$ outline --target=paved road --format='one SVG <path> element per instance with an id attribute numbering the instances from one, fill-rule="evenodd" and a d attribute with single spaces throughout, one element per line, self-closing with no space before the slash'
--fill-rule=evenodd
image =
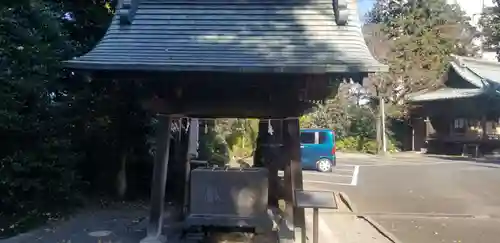
<path id="1" fill-rule="evenodd" d="M 304 172 L 304 180 L 326 190 L 338 190 L 346 192 L 357 207 L 358 211 L 368 214 L 396 236 L 400 240 L 405 243 L 427 243 L 456 242 L 487 243 L 500 242 L 500 166 L 489 164 L 424 157 L 419 155 L 383 158 L 372 156 L 346 156 L 338 158 L 339 169 L 353 168 L 351 172 L 341 171 L 335 171 L 330 175 L 320 175 L 314 172 Z M 356 178 L 356 183 L 348 183 L 349 178 Z M 347 173 L 350 177 L 337 176 Z"/>

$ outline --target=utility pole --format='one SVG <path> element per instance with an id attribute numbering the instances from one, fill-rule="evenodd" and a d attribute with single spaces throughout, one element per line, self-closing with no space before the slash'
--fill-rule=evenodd
<path id="1" fill-rule="evenodd" d="M 381 132 L 382 150 L 383 154 L 386 154 L 387 152 L 386 133 L 386 127 L 385 120 L 386 122 L 385 115 L 385 103 L 384 99 L 382 95 L 380 95 L 379 98 L 379 105 L 381 120 Z"/>

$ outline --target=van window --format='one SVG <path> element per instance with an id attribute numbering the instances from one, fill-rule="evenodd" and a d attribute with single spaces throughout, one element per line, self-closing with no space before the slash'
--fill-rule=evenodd
<path id="1" fill-rule="evenodd" d="M 302 144 L 314 144 L 315 142 L 315 133 L 313 132 L 301 132 L 300 135 L 300 140 Z"/>
<path id="2" fill-rule="evenodd" d="M 327 144 L 331 142 L 329 141 L 327 141 L 328 136 L 327 136 L 326 132 L 319 132 L 319 144 Z"/>

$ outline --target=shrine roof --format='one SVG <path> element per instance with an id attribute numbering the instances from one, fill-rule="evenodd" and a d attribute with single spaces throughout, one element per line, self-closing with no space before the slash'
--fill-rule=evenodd
<path id="1" fill-rule="evenodd" d="M 474 88 L 472 89 L 446 88 L 442 88 L 440 89 L 428 92 L 426 91 L 422 91 L 410 94 L 408 98 L 410 102 L 423 102 L 443 100 L 468 98 L 477 97 L 486 93 L 483 89 Z"/>
<path id="2" fill-rule="evenodd" d="M 456 87 L 456 78 L 450 78 L 449 74 L 445 83 L 447 87 L 432 91 L 420 91 L 409 95 L 407 99 L 411 102 L 421 102 L 442 100 L 459 99 L 471 98 L 485 95 L 492 96 L 490 95 L 498 96 L 500 93 L 499 87 L 500 83 L 500 63 L 478 59 L 476 58 L 452 55 L 451 58 L 449 71 L 453 71 L 459 76 L 456 76 L 461 83 L 468 83 L 470 88 Z"/>
<path id="3" fill-rule="evenodd" d="M 450 63 L 451 68 L 466 81 L 478 88 L 482 88 L 486 86 L 490 83 L 498 85 L 500 84 L 500 63 L 491 61 L 488 61 L 470 57 L 452 55 L 452 60 Z"/>
<path id="4" fill-rule="evenodd" d="M 368 73 L 380 71 L 387 71 L 387 67 L 375 60 L 364 41 L 355 0 L 169 0 L 124 0 L 102 40 L 87 54 L 65 62 L 67 68 L 93 70 L 169 71 L 212 71 L 235 72 L 296 73 L 321 73 L 330 72 L 353 73 Z"/>

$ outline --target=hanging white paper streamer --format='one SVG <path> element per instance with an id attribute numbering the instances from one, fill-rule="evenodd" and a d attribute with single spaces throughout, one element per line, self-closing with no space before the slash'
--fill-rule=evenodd
<path id="1" fill-rule="evenodd" d="M 186 133 L 190 132 L 189 131 L 189 127 L 191 126 L 191 120 L 190 119 L 186 117 Z"/>
<path id="2" fill-rule="evenodd" d="M 268 120 L 268 133 L 269 135 L 273 135 L 274 131 L 271 124 L 271 120 Z"/>

